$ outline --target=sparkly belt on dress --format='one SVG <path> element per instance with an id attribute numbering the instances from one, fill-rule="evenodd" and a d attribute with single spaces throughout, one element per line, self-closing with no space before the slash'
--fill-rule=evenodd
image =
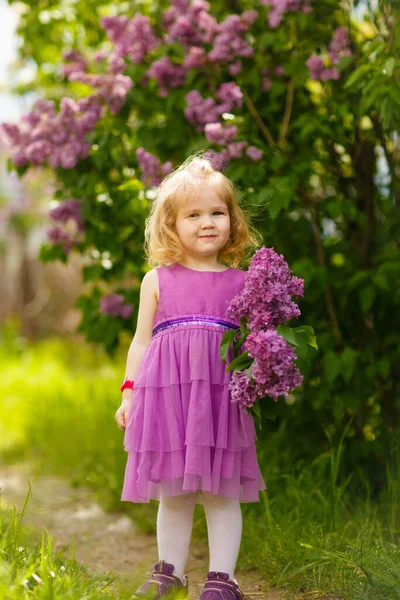
<path id="1" fill-rule="evenodd" d="M 183 317 L 172 319 L 167 320 L 160 323 L 153 329 L 152 336 L 161 331 L 172 328 L 182 325 L 194 324 L 207 325 L 215 326 L 216 328 L 220 328 L 224 330 L 231 329 L 238 329 L 241 327 L 236 324 L 226 320 L 215 317 L 184 316 L 186 317 Z"/>

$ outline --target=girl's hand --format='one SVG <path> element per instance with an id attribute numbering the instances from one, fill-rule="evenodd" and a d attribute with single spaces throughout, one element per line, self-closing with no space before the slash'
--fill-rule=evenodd
<path id="1" fill-rule="evenodd" d="M 115 417 L 118 426 L 121 430 L 125 430 L 129 412 L 131 407 L 132 401 L 124 398 L 121 405 L 116 412 Z"/>

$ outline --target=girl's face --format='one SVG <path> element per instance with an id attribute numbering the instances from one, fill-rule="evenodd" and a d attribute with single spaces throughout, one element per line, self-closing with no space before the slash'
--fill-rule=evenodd
<path id="1" fill-rule="evenodd" d="M 205 184 L 200 196 L 193 196 L 181 203 L 178 212 L 175 225 L 179 237 L 185 252 L 194 258 L 209 257 L 216 257 L 218 252 L 228 241 L 230 230 L 230 217 L 228 209 L 224 201 L 220 199 L 217 192 L 210 186 Z"/>

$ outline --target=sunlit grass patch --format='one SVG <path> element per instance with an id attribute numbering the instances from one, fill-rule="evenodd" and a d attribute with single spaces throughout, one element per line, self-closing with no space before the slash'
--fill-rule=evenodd
<path id="1" fill-rule="evenodd" d="M 28 492 L 22 512 L 18 514 L 15 507 L 6 509 L 2 506 L 0 494 L 0 599 L 12 600 L 38 599 L 43 600 L 96 600 L 118 598 L 122 599 L 121 595 L 107 589 L 117 579 L 106 574 L 104 576 L 90 575 L 85 568 L 75 560 L 73 554 L 69 557 L 53 552 L 52 537 L 43 530 L 40 544 L 30 548 L 25 541 L 25 534 L 21 523 L 29 496 Z"/>

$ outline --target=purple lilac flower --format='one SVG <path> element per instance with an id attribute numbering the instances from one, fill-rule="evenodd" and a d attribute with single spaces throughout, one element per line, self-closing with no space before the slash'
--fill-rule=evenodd
<path id="1" fill-rule="evenodd" d="M 192 46 L 189 50 L 185 58 L 184 62 L 184 66 L 187 70 L 193 68 L 199 68 L 205 65 L 207 61 L 207 56 L 206 52 L 203 48 Z"/>
<path id="2" fill-rule="evenodd" d="M 65 254 L 69 254 L 72 248 L 73 244 L 73 240 L 71 234 L 67 232 L 61 227 L 57 225 L 50 228 L 45 232 L 49 240 L 54 244 L 60 244 L 63 246 L 63 250 Z"/>
<path id="3" fill-rule="evenodd" d="M 328 53 L 331 62 L 333 66 L 326 67 L 322 58 L 314 53 L 307 61 L 306 64 L 310 71 L 310 78 L 314 80 L 326 81 L 339 79 L 340 75 L 339 71 L 335 65 L 337 65 L 342 57 L 353 55 L 349 46 L 350 42 L 347 27 L 341 27 L 335 30 L 334 34 L 329 46 Z"/>
<path id="4" fill-rule="evenodd" d="M 227 82 L 221 84 L 217 91 L 216 95 L 219 101 L 228 106 L 226 110 L 230 110 L 235 107 L 241 107 L 243 100 L 243 94 L 238 85 L 234 82 Z"/>
<path id="5" fill-rule="evenodd" d="M 278 255 L 273 249 L 263 246 L 254 255 L 247 271 L 243 289 L 231 302 L 228 308 L 228 316 L 239 321 L 242 316 L 246 317 L 251 331 L 263 330 L 287 323 L 291 319 L 300 315 L 300 310 L 296 303 L 291 300 L 291 296 L 304 296 L 304 281 L 292 275 L 283 255 Z"/>
<path id="6" fill-rule="evenodd" d="M 295 364 L 296 354 L 295 349 L 281 336 L 273 329 L 250 332 L 244 343 L 243 347 L 254 360 L 251 371 L 256 384 L 257 396 L 269 395 L 276 401 L 280 395 L 288 397 L 288 392 L 301 385 L 303 378 Z"/>
<path id="7" fill-rule="evenodd" d="M 229 65 L 228 69 L 230 74 L 233 76 L 235 76 L 239 74 L 242 70 L 242 62 L 239 60 L 238 60 L 233 63 Z"/>
<path id="8" fill-rule="evenodd" d="M 244 141 L 240 141 L 236 142 L 230 143 L 226 146 L 228 151 L 230 159 L 238 159 L 242 157 L 243 155 L 244 149 L 248 146 L 248 142 Z"/>
<path id="9" fill-rule="evenodd" d="M 249 146 L 246 150 L 246 153 L 249 158 L 254 161 L 258 161 L 262 159 L 263 153 L 262 151 L 253 146 Z"/>
<path id="10" fill-rule="evenodd" d="M 145 149 L 141 147 L 136 150 L 136 155 L 142 174 L 141 180 L 148 186 L 158 186 L 167 174 L 173 170 L 173 164 L 169 161 L 163 164 L 162 165 L 158 158 L 145 150 Z"/>
<path id="11" fill-rule="evenodd" d="M 229 63 L 238 57 L 252 57 L 254 53 L 253 49 L 242 37 L 247 31 L 251 23 L 249 22 L 254 16 L 255 11 L 251 11 L 251 17 L 249 12 L 245 13 L 245 21 L 238 15 L 233 14 L 228 16 L 224 21 L 219 24 L 218 33 L 215 38 L 213 47 L 208 56 L 210 61 L 218 63 Z"/>
<path id="12" fill-rule="evenodd" d="M 130 77 L 119 74 L 115 75 L 105 74 L 98 75 L 94 74 L 76 73 L 77 72 L 71 74 L 70 79 L 72 81 L 78 81 L 87 85 L 88 85 L 97 90 L 97 97 L 101 99 L 107 103 L 110 109 L 114 114 L 118 113 L 124 104 L 125 103 L 127 94 L 134 84 Z"/>
<path id="13" fill-rule="evenodd" d="M 168 43 L 175 41 L 180 42 L 186 51 L 192 46 L 200 46 L 205 43 L 211 43 L 218 31 L 218 24 L 215 18 L 209 14 L 210 4 L 203 0 L 196 0 L 192 3 L 184 1 L 180 2 L 171 2 L 172 6 L 163 12 L 162 28 L 167 32 L 164 39 Z"/>
<path id="14" fill-rule="evenodd" d="M 60 103 L 60 109 L 57 114 L 54 109 L 54 103 L 38 100 L 35 104 L 31 112 L 23 115 L 20 124 L 10 128 L 8 124 L 1 125 L 3 132 L 8 136 L 13 145 L 12 152 L 12 160 L 19 166 L 29 163 L 36 165 L 40 165 L 46 162 L 53 167 L 73 168 L 76 164 L 78 159 L 86 157 L 89 151 L 89 146 L 85 139 L 85 135 L 90 131 L 101 116 L 102 110 L 98 98 L 92 96 L 76 102 L 68 98 L 63 98 Z"/>
<path id="15" fill-rule="evenodd" d="M 68 77 L 74 72 L 85 72 L 88 66 L 87 61 L 83 55 L 80 51 L 74 50 L 76 51 L 65 51 L 63 54 L 63 58 L 67 64 L 63 65 L 62 72 L 64 77 Z"/>
<path id="16" fill-rule="evenodd" d="M 124 297 L 120 294 L 109 294 L 102 297 L 100 301 L 100 312 L 110 315 L 115 316 L 119 316 L 124 319 L 128 319 L 131 315 L 133 310 L 133 306 L 128 304 L 124 304 Z"/>
<path id="17" fill-rule="evenodd" d="M 53 220 L 60 221 L 64 223 L 72 219 L 76 224 L 78 231 L 84 231 L 84 226 L 81 211 L 82 206 L 82 202 L 80 200 L 72 199 L 68 199 L 49 211 L 49 215 Z"/>
<path id="18" fill-rule="evenodd" d="M 323 72 L 325 68 L 324 62 L 321 56 L 314 54 L 307 59 L 306 64 L 310 71 L 310 78 L 314 80 L 320 80 Z"/>
<path id="19" fill-rule="evenodd" d="M 156 79 L 160 88 L 160 96 L 164 97 L 167 95 L 170 88 L 179 87 L 183 86 L 185 82 L 187 71 L 187 66 L 172 63 L 168 57 L 164 56 L 153 63 L 146 73 L 147 77 L 151 77 Z"/>
<path id="20" fill-rule="evenodd" d="M 301 11 L 308 14 L 311 10 L 310 0 L 262 0 L 262 4 L 270 6 L 270 9 L 268 13 L 268 23 L 271 28 L 275 28 L 279 26 L 285 14 Z"/>
<path id="21" fill-rule="evenodd" d="M 121 59 L 127 57 L 133 62 L 138 64 L 142 63 L 147 54 L 158 46 L 162 42 L 156 36 L 150 23 L 150 17 L 138 13 L 131 19 L 125 16 L 110 16 L 101 18 L 101 25 L 109 38 L 114 43 L 115 49 L 115 56 Z"/>
<path id="22" fill-rule="evenodd" d="M 209 150 L 203 154 L 209 160 L 213 169 L 217 171 L 225 171 L 229 165 L 230 159 L 229 153 L 227 149 L 224 149 L 219 152 L 213 150 Z"/>
<path id="23" fill-rule="evenodd" d="M 231 401 L 239 405 L 240 408 L 247 406 L 252 406 L 258 398 L 256 387 L 251 382 L 245 371 L 237 371 L 232 374 L 232 377 L 228 385 L 228 388 L 231 392 Z"/>
<path id="24" fill-rule="evenodd" d="M 236 138 L 237 134 L 237 126 L 227 126 L 223 127 L 222 124 L 217 122 L 218 123 L 210 123 L 206 125 L 204 131 L 206 136 L 209 141 L 221 145 L 223 145 L 231 141 Z"/>
<path id="25" fill-rule="evenodd" d="M 351 56 L 352 54 L 349 46 L 350 44 L 348 29 L 345 27 L 341 27 L 336 29 L 333 35 L 332 39 L 330 43 L 328 52 L 330 59 L 333 64 L 338 64 L 341 57 L 346 56 Z"/>

